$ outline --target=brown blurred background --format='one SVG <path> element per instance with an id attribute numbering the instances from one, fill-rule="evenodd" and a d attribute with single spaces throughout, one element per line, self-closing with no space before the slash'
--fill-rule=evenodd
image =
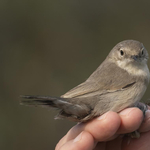
<path id="1" fill-rule="evenodd" d="M 38 108 L 21 106 L 19 103 L 20 100 L 19 95 L 24 94 L 43 95 L 60 96 L 73 87 L 84 81 L 99 65 L 104 59 L 114 45 L 123 40 L 128 39 L 134 39 L 143 42 L 150 54 L 150 1 L 146 0 L 136 1 L 104 0 L 94 1 L 88 0 L 84 1 L 74 0 L 63 1 L 51 0 L 0 0 L 0 71 L 1 69 L 0 78 L 0 150 L 53 150 L 56 144 L 63 135 L 75 124 L 66 120 L 55 120 L 53 119 L 57 112 L 53 110 Z M 149 90 L 147 90 L 144 99 L 150 98 Z"/>

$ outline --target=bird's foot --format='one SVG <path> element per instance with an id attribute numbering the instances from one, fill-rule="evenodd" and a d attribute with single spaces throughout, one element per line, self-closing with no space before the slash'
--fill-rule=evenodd
<path id="1" fill-rule="evenodd" d="M 145 118 L 146 112 L 148 110 L 148 106 L 146 104 L 139 102 L 138 102 L 136 106 L 136 107 L 140 109 L 143 113 L 144 118 L 143 119 Z"/>
<path id="2" fill-rule="evenodd" d="M 128 136 L 131 138 L 140 138 L 140 132 L 136 130 L 136 131 L 126 134 Z"/>

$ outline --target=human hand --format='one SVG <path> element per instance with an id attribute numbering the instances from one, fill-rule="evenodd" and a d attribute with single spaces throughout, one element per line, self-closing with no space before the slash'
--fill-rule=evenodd
<path id="1" fill-rule="evenodd" d="M 59 142 L 57 145 L 55 150 L 135 150 L 133 149 L 140 150 L 149 150 L 150 144 L 150 109 L 146 112 L 146 116 L 143 122 L 143 115 L 142 111 L 137 108 L 127 108 L 118 114 L 114 112 L 108 112 L 101 116 L 90 121 L 86 123 L 81 123 L 76 125 L 72 128 L 69 131 Z M 138 129 L 139 130 L 142 136 L 138 139 L 132 139 L 126 136 L 124 136 L 125 133 L 129 133 L 134 131 Z"/>

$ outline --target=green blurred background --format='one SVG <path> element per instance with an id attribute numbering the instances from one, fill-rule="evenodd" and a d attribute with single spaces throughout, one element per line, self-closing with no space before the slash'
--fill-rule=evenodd
<path id="1" fill-rule="evenodd" d="M 73 87 L 84 81 L 99 65 L 105 58 L 113 46 L 119 42 L 126 39 L 134 39 L 143 42 L 150 54 L 150 1 L 146 0 L 135 0 L 129 1 L 111 0 L 101 0 L 97 1 L 85 0 L 81 1 L 77 0 L 60 1 L 56 0 L 0 0 L 0 7 L 0 88 L 0 150 L 53 150 L 56 144 L 59 140 L 75 123 L 65 120 L 54 120 L 53 118 L 57 113 L 56 111 L 47 109 L 21 106 L 19 103 L 20 100 L 19 95 L 24 94 L 43 95 L 60 96 Z M 149 89 L 144 98 L 150 98 Z"/>

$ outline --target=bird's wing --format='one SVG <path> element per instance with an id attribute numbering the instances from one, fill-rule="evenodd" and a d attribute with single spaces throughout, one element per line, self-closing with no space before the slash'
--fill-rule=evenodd
<path id="1" fill-rule="evenodd" d="M 122 69 L 119 67 L 114 63 L 110 61 L 104 61 L 97 69 L 86 81 L 72 89 L 62 96 L 64 98 L 75 98 L 80 97 L 84 95 L 85 96 L 91 93 L 96 93 L 94 92 L 101 94 L 109 92 L 112 92 L 129 88 L 134 84 L 136 83 L 136 77 L 129 74 L 126 70 Z"/>

